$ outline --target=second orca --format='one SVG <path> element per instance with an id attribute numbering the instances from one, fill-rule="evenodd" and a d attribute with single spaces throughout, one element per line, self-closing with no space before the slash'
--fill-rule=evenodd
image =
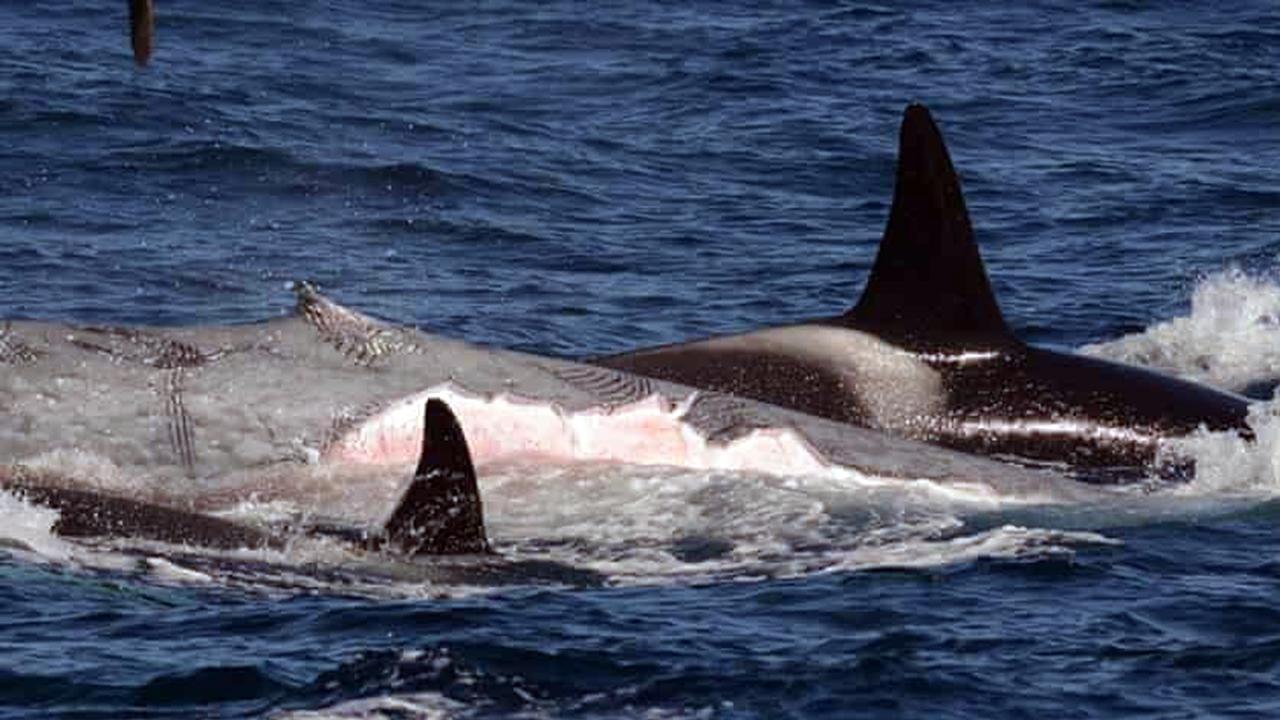
<path id="1" fill-rule="evenodd" d="M 907 107 L 901 126 L 896 188 L 887 226 L 861 300 L 851 309 L 836 317 L 601 357 L 587 362 L 704 389 L 737 394 L 827 418 L 970 452 L 1066 464 L 1083 479 L 1112 483 L 1147 476 L 1165 439 L 1188 435 L 1199 428 L 1236 431 L 1250 438 L 1245 398 L 1141 368 L 1029 346 L 1014 336 L 1001 314 L 979 253 L 957 176 L 938 128 L 923 104 Z M 1185 469 L 1186 463 L 1173 462 L 1163 467 Z"/>

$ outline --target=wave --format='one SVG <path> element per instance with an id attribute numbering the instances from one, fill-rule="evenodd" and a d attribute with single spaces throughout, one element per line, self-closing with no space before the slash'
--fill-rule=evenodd
<path id="1" fill-rule="evenodd" d="M 255 184 L 265 192 L 315 194 L 322 192 L 349 193 L 355 188 L 364 187 L 399 196 L 440 196 L 477 183 L 475 178 L 450 174 L 424 164 L 415 162 L 373 163 L 326 161 L 308 158 L 303 154 L 276 148 L 207 140 L 194 142 L 166 144 L 160 147 L 127 149 L 114 151 L 98 161 L 104 168 L 135 169 L 181 175 L 189 173 L 200 177 L 206 185 L 219 175 L 232 184 Z"/>

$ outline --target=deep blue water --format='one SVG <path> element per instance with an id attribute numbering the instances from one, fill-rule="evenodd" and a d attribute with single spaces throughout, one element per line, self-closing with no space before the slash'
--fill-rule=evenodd
<path id="1" fill-rule="evenodd" d="M 124 2 L 44 1 L 0 4 L 0 317 L 184 325 L 257 320 L 288 309 L 287 280 L 308 277 L 359 309 L 469 340 L 559 355 L 598 353 L 840 312 L 857 299 L 888 213 L 899 113 L 913 99 L 929 104 L 949 141 L 997 293 L 1012 324 L 1025 339 L 1068 348 L 1115 338 L 1185 314 L 1200 278 L 1232 266 L 1270 278 L 1280 250 L 1280 9 L 1271 3 L 1056 3 L 768 4 L 413 3 L 388 0 L 158 2 L 158 49 L 151 68 L 135 71 L 128 53 Z M 1064 523 L 1120 542 L 877 570 L 587 590 L 518 588 L 456 600 L 390 600 L 151 583 L 123 574 L 0 559 L 0 715 L 235 716 L 325 708 L 378 717 L 361 699 L 412 699 L 408 715 L 560 717 L 1274 717 L 1280 714 L 1280 508 L 1264 491 L 1260 500 L 1123 519 L 1120 507 L 1098 528 L 1077 514 Z"/>

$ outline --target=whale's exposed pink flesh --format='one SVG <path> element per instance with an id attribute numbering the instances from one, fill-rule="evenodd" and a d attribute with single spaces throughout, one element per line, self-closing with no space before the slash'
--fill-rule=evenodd
<path id="1" fill-rule="evenodd" d="M 781 428 L 758 429 L 727 443 L 710 442 L 682 419 L 684 404 L 675 404 L 657 395 L 620 406 L 571 412 L 550 404 L 535 402 L 508 395 L 484 398 L 443 385 L 406 398 L 368 417 L 331 441 L 322 455 L 326 461 L 339 463 L 412 464 L 421 449 L 423 405 L 430 396 L 444 399 L 454 411 L 465 430 L 476 463 L 525 459 L 564 461 L 608 461 L 686 467 L 696 469 L 748 470 L 780 474 L 814 473 L 831 467 L 793 430 Z"/>

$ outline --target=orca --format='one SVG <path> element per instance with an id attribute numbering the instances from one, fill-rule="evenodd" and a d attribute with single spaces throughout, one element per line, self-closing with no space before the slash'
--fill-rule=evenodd
<path id="1" fill-rule="evenodd" d="M 974 453 L 1062 464 L 1081 479 L 1110 483 L 1147 475 L 1166 440 L 1203 429 L 1236 431 L 1250 438 L 1245 398 L 1148 370 L 1028 345 L 1014 335 L 1001 313 L 979 253 L 958 178 L 939 130 L 925 105 L 908 105 L 901 125 L 896 187 L 886 229 L 860 301 L 844 314 L 801 323 L 587 359 L 589 363 L 695 387 L 748 397 L 837 421 Z M 1186 464 L 1174 461 L 1164 467 L 1184 473 Z"/>
<path id="2" fill-rule="evenodd" d="M 59 516 L 50 529 L 56 535 L 72 538 L 128 538 L 225 550 L 270 548 L 283 550 L 296 532 L 339 537 L 361 550 L 393 552 L 408 557 L 452 555 L 493 555 L 486 534 L 477 480 L 464 435 L 447 403 L 433 398 L 426 403 L 421 457 L 412 481 L 381 531 L 371 534 L 359 529 L 324 525 L 306 526 L 275 531 L 234 522 L 202 513 L 127 498 L 115 494 L 53 484 L 27 472 L 0 475 L 0 488 L 20 497 L 31 504 L 56 510 Z"/>
<path id="3" fill-rule="evenodd" d="M 447 404 L 438 398 L 432 398 L 425 402 L 423 444 L 420 460 L 412 482 L 386 524 L 378 543 L 411 555 L 430 554 L 491 554 L 492 550 L 486 537 L 480 494 L 470 453 L 460 425 Z"/>

